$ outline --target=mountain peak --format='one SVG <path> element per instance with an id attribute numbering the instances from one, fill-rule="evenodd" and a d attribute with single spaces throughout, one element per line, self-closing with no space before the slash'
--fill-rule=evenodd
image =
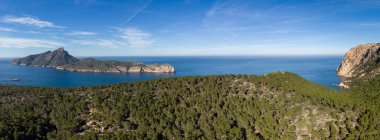
<path id="1" fill-rule="evenodd" d="M 66 51 L 65 51 L 63 47 L 62 47 L 52 51 L 48 51 L 44 53 L 32 55 L 27 56 L 27 57 L 15 59 L 13 60 L 12 61 L 13 64 L 24 65 L 44 66 L 54 66 L 52 67 L 70 64 L 78 61 L 80 60 L 72 56 Z"/>
<path id="2" fill-rule="evenodd" d="M 61 48 L 56 49 L 56 51 L 65 51 L 63 47 L 59 47 Z"/>
<path id="3" fill-rule="evenodd" d="M 61 47 L 57 49 L 52 52 L 57 53 L 63 55 L 67 54 L 68 55 L 67 51 L 65 51 L 63 47 Z"/>

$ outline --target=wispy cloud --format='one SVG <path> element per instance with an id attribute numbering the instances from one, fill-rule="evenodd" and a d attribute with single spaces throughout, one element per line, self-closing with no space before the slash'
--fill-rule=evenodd
<path id="1" fill-rule="evenodd" d="M 179 27 L 180 26 L 184 23 L 181 22 L 174 22 L 176 23 L 169 24 L 165 26 L 161 29 L 160 30 L 161 33 L 167 33 L 173 31 L 174 29 L 178 29 Z"/>
<path id="2" fill-rule="evenodd" d="M 97 2 L 97 0 L 75 0 L 74 3 L 77 4 L 85 3 L 86 4 L 92 4 Z"/>
<path id="3" fill-rule="evenodd" d="M 25 33 L 36 34 L 41 34 L 41 32 L 37 31 L 36 31 L 30 30 L 32 31 L 28 31 Z"/>
<path id="4" fill-rule="evenodd" d="M 232 36 L 238 36 L 242 31 L 253 30 L 260 28 L 261 23 L 264 19 L 269 17 L 269 9 L 262 10 L 254 6 L 252 1 L 243 1 L 236 0 L 232 1 L 216 1 L 212 7 L 206 12 L 204 17 L 202 20 L 205 30 L 215 31 L 224 34 Z"/>
<path id="5" fill-rule="evenodd" d="M 108 48 L 112 48 L 114 49 L 124 47 L 128 45 L 124 42 L 112 39 L 97 39 L 95 40 L 75 40 L 71 41 L 71 43 L 76 44 L 87 46 L 96 46 Z"/>
<path id="6" fill-rule="evenodd" d="M 343 2 L 344 4 L 344 6 L 352 7 L 357 8 L 378 8 L 380 5 L 380 1 L 376 0 L 342 0 L 341 3 Z M 357 9 L 353 9 L 351 10 L 355 10 Z"/>
<path id="7" fill-rule="evenodd" d="M 288 5 L 276 4 L 267 5 L 258 3 L 256 1 L 242 0 L 235 0 L 231 1 L 216 1 L 212 7 L 205 13 L 203 20 L 203 24 L 206 29 L 226 33 L 232 35 L 236 33 L 240 33 L 245 31 L 256 32 L 264 30 L 270 30 L 274 28 L 277 30 L 286 30 L 289 28 L 294 27 L 298 29 L 302 28 L 298 25 L 320 18 L 311 12 L 304 12 L 306 13 L 297 12 L 295 11 L 308 10 L 308 5 L 301 8 L 297 7 L 297 8 Z"/>
<path id="8" fill-rule="evenodd" d="M 271 9 L 267 9 L 263 10 L 255 8 L 249 7 L 253 4 L 249 1 L 242 1 L 236 0 L 238 1 L 219 1 L 215 2 L 213 6 L 206 12 L 205 17 L 206 22 L 211 21 L 218 20 L 222 20 L 226 21 L 222 23 L 238 20 L 236 19 L 240 19 L 239 23 L 243 23 L 250 22 L 254 20 L 259 20 L 263 18 L 267 18 L 267 17 L 269 13 L 273 8 Z"/>
<path id="9" fill-rule="evenodd" d="M 41 32 L 32 30 L 27 31 L 23 31 L 12 28 L 4 27 L 0 27 L 0 31 L 7 32 L 20 33 L 35 34 L 41 34 Z"/>
<path id="10" fill-rule="evenodd" d="M 114 48 L 120 48 L 124 46 L 125 46 L 127 45 L 123 42 L 115 40 L 99 39 L 97 43 L 99 45 L 103 47 Z"/>
<path id="11" fill-rule="evenodd" d="M 136 10 L 134 11 L 130 17 L 128 17 L 128 19 L 124 21 L 123 25 L 126 25 L 127 24 L 133 19 L 142 11 L 147 7 L 149 6 L 152 1 L 153 0 L 148 0 L 148 1 Z"/>
<path id="12" fill-rule="evenodd" d="M 125 39 L 126 42 L 132 47 L 147 47 L 151 45 L 154 42 L 151 36 L 153 36 L 149 33 L 135 28 L 125 28 L 120 30 L 122 34 L 121 38 Z"/>
<path id="13" fill-rule="evenodd" d="M 251 13 L 251 10 L 250 10 L 246 1 L 218 1 L 206 12 L 206 16 L 210 17 L 213 16 L 226 16 L 245 17 L 255 17 L 263 15 L 258 12 L 256 13 Z"/>
<path id="14" fill-rule="evenodd" d="M 89 39 L 76 40 L 72 40 L 71 43 L 76 44 L 87 46 L 96 46 L 110 48 L 115 48 L 134 47 L 138 48 L 149 47 L 154 41 L 151 36 L 153 36 L 151 34 L 145 31 L 135 28 L 115 28 L 118 32 L 119 33 L 116 38 L 108 39 L 101 38 L 93 39 L 89 40 Z"/>
<path id="15" fill-rule="evenodd" d="M 380 27 L 380 22 L 367 22 L 363 23 L 359 23 L 359 26 L 366 27 Z"/>
<path id="16" fill-rule="evenodd" d="M 7 23 L 14 23 L 27 25 L 34 26 L 42 28 L 66 28 L 66 27 L 55 25 L 54 23 L 47 21 L 40 20 L 40 19 L 27 16 L 20 17 L 10 16 L 6 16 L 2 18 L 2 22 Z"/>
<path id="17" fill-rule="evenodd" d="M 12 28 L 2 27 L 0 27 L 0 31 L 9 32 L 17 32 L 17 30 Z"/>
<path id="18" fill-rule="evenodd" d="M 75 31 L 73 32 L 65 33 L 65 35 L 72 36 L 93 36 L 98 34 L 94 32 L 79 31 Z"/>
<path id="19" fill-rule="evenodd" d="M 38 47 L 49 48 L 53 48 L 65 46 L 65 44 L 60 42 L 49 40 L 31 39 L 19 38 L 1 37 L 0 38 L 0 47 L 5 48 L 25 48 Z"/>

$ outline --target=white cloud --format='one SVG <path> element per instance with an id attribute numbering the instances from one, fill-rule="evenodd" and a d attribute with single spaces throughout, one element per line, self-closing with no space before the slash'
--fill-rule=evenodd
<path id="1" fill-rule="evenodd" d="M 359 23 L 360 26 L 365 27 L 379 27 L 380 25 L 380 23 L 376 22 L 368 22 L 364 23 Z"/>
<path id="2" fill-rule="evenodd" d="M 152 35 L 150 33 L 146 32 L 143 31 L 135 28 L 126 28 L 124 29 L 120 29 L 120 30 L 122 34 L 121 38 L 125 39 L 125 40 L 129 45 L 131 47 L 146 47 L 150 46 L 153 42 L 153 39 L 151 37 Z"/>
<path id="3" fill-rule="evenodd" d="M 153 36 L 151 34 L 145 31 L 140 30 L 136 28 L 115 28 L 118 32 L 119 34 L 117 38 L 107 39 L 97 38 L 99 39 L 92 39 L 72 40 L 71 43 L 75 45 L 92 46 L 104 47 L 109 48 L 117 48 L 132 47 L 139 48 L 148 47 L 154 42 L 151 36 Z"/>
<path id="4" fill-rule="evenodd" d="M 73 36 L 93 36 L 98 34 L 94 32 L 79 31 L 74 31 L 76 32 L 65 33 L 66 35 Z"/>
<path id="5" fill-rule="evenodd" d="M 9 32 L 17 32 L 17 30 L 12 28 L 2 27 L 0 27 L 0 31 Z"/>
<path id="6" fill-rule="evenodd" d="M 34 26 L 42 28 L 65 28 L 67 27 L 59 26 L 58 26 L 51 22 L 47 21 L 40 20 L 36 18 L 26 16 L 24 17 L 4 16 L 6 17 L 3 17 L 2 22 L 7 23 L 15 23 L 27 25 Z"/>
<path id="7" fill-rule="evenodd" d="M 127 45 L 123 42 L 115 40 L 112 40 L 100 39 L 98 42 L 99 45 L 103 47 L 114 48 L 119 48 Z"/>
<path id="8" fill-rule="evenodd" d="M 319 12 L 314 12 L 310 7 L 315 5 L 313 4 L 306 4 L 303 6 L 295 8 L 296 7 L 283 4 L 263 5 L 259 4 L 255 1 L 239 0 L 233 0 L 231 1 L 216 1 L 212 7 L 206 12 L 202 20 L 203 26 L 206 28 L 204 29 L 218 32 L 222 32 L 224 34 L 233 36 L 238 35 L 243 36 L 247 34 L 251 34 L 253 32 L 261 32 L 274 29 L 279 30 L 281 34 L 292 33 L 284 30 L 292 29 L 295 31 L 301 31 L 310 26 L 299 26 L 311 23 L 316 20 L 324 16 L 314 14 Z M 305 12 L 295 12 L 297 11 L 307 11 Z"/>
<path id="9" fill-rule="evenodd" d="M 96 47 L 100 47 L 111 48 L 115 49 L 118 48 L 133 47 L 138 48 L 149 47 L 154 41 L 152 38 L 152 34 L 149 33 L 136 28 L 113 28 L 116 29 L 118 34 L 114 35 L 117 37 L 111 38 L 106 38 L 108 39 L 103 38 L 89 39 L 84 39 L 72 40 L 69 42 L 75 45 L 89 46 Z M 92 35 L 91 32 L 78 32 L 77 35 Z"/>
<path id="10" fill-rule="evenodd" d="M 41 32 L 37 31 L 28 31 L 25 33 L 36 34 L 41 34 Z"/>
<path id="11" fill-rule="evenodd" d="M 99 39 L 95 40 L 75 40 L 71 41 L 71 43 L 76 44 L 78 44 L 88 46 L 96 46 L 108 48 L 120 48 L 124 46 L 126 46 L 128 45 L 124 42 L 116 40 L 110 39 L 112 40 L 102 39 Z"/>
<path id="12" fill-rule="evenodd" d="M 65 46 L 65 44 L 60 42 L 48 40 L 33 39 L 17 38 L 4 37 L 0 37 L 0 48 L 26 48 L 37 47 L 52 48 L 61 47 Z"/>

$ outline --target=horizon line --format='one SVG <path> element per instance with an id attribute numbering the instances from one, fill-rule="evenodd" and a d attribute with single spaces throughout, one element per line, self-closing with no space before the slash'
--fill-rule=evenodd
<path id="1" fill-rule="evenodd" d="M 255 56 L 262 57 L 266 57 L 264 56 L 271 57 L 284 57 L 301 56 L 305 57 L 310 56 L 310 57 L 317 56 L 344 56 L 344 54 L 248 54 L 244 55 L 226 54 L 211 54 L 209 55 L 107 55 L 97 55 L 79 56 L 73 56 L 76 57 L 117 57 L 223 57 L 227 56 L 232 57 L 257 57 Z M 5 56 L 0 56 L 0 58 L 14 58 L 27 57 L 25 56 L 9 56 L 3 57 Z M 28 54 L 27 56 L 29 56 Z"/>

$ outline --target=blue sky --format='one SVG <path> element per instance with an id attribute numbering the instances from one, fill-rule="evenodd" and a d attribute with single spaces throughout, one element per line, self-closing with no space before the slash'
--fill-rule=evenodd
<path id="1" fill-rule="evenodd" d="M 1 0 L 0 5 L 0 57 L 18 57 L 63 47 L 75 56 L 155 56 L 208 55 L 342 55 L 350 48 L 362 43 L 380 42 L 380 0 L 292 0 L 288 1 L 282 0 L 275 1 L 269 0 L 139 0 L 71 0 L 36 0 L 32 1 L 18 0 Z"/>

